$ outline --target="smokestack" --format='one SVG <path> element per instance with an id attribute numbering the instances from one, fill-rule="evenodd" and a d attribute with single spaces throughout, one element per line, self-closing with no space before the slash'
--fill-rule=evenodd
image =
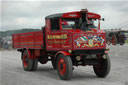
<path id="1" fill-rule="evenodd" d="M 81 9 L 80 13 L 81 13 L 82 22 L 87 22 L 87 18 L 88 10 L 86 9 Z"/>

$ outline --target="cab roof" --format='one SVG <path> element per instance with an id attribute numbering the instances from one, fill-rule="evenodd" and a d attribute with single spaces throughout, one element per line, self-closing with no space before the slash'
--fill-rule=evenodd
<path id="1" fill-rule="evenodd" d="M 53 14 L 45 17 L 45 19 L 49 19 L 60 18 L 81 18 L 81 16 L 80 11 L 75 11 L 77 12 L 71 12 L 63 13 Z M 88 14 L 88 19 L 100 19 L 102 17 L 100 15 L 95 13 L 89 12 L 88 12 L 87 16 Z"/>

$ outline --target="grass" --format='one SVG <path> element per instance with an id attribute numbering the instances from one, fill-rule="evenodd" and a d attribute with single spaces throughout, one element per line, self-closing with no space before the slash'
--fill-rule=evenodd
<path id="1" fill-rule="evenodd" d="M 124 43 L 127 43 L 128 45 L 128 39 L 124 41 L 126 42 Z"/>

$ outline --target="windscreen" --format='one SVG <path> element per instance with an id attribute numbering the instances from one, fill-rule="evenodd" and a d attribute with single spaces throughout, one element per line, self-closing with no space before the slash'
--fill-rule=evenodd
<path id="1" fill-rule="evenodd" d="M 96 19 L 89 19 L 88 22 L 88 28 L 90 29 L 94 29 L 98 28 L 98 20 Z"/>
<path id="2" fill-rule="evenodd" d="M 87 23 L 85 23 L 86 24 L 82 23 L 82 21 L 81 18 L 77 18 L 75 19 L 73 18 L 73 19 L 67 19 L 66 17 L 65 19 L 62 19 L 62 29 L 80 29 L 81 30 L 97 29 L 98 26 L 98 20 L 97 19 L 89 19 Z M 84 29 L 82 29 L 82 26 L 85 26 L 85 28 Z M 84 25 L 83 25 L 84 24 Z"/>
<path id="3" fill-rule="evenodd" d="M 62 19 L 62 29 L 76 29 L 80 27 L 78 27 L 79 23 L 79 19 Z"/>

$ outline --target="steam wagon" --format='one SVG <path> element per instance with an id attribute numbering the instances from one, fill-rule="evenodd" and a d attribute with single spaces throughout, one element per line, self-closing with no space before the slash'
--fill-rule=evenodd
<path id="1" fill-rule="evenodd" d="M 33 71 L 37 69 L 38 63 L 39 61 L 41 64 L 45 64 L 49 61 L 51 61 L 53 68 L 57 70 L 60 79 L 67 80 L 71 78 L 72 77 L 73 69 L 74 66 L 88 66 L 86 65 L 92 66 L 96 75 L 96 76 L 101 77 L 103 78 L 107 76 L 110 70 L 110 60 L 108 54 L 108 50 L 106 47 L 106 35 L 104 31 L 100 29 L 100 20 L 103 20 L 99 14 L 94 13 L 90 12 L 89 13 L 87 9 L 81 9 L 83 10 L 79 11 L 64 13 L 55 14 L 45 17 L 45 24 L 46 24 L 42 29 L 41 31 L 33 32 L 21 33 L 17 34 L 13 34 L 13 48 L 15 48 L 19 51 L 21 52 L 21 58 L 24 70 L 27 71 Z"/>

